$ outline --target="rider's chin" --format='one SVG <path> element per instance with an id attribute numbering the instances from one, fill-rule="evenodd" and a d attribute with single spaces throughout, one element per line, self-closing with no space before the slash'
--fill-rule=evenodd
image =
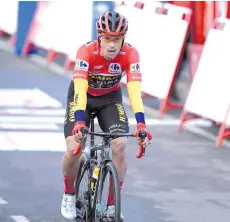
<path id="1" fill-rule="evenodd" d="M 116 51 L 108 51 L 107 56 L 109 59 L 112 59 L 116 57 L 117 55 Z"/>

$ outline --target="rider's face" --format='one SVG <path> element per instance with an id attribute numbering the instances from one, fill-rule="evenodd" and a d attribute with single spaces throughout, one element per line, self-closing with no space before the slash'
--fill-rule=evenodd
<path id="1" fill-rule="evenodd" d="M 103 56 L 107 59 L 113 59 L 119 52 L 121 48 L 122 43 L 124 38 L 123 36 L 111 36 L 103 34 L 100 38 L 101 44 L 101 49 Z"/>

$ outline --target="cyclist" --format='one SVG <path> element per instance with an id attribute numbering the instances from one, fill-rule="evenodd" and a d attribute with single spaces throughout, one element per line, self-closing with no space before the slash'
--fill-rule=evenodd
<path id="1" fill-rule="evenodd" d="M 64 217 L 68 219 L 73 219 L 76 217 L 75 200 L 75 189 L 74 185 L 78 160 L 80 155 L 74 157 L 72 154 L 81 140 L 82 136 L 80 129 L 85 126 L 89 126 L 90 114 L 95 111 L 101 128 L 104 132 L 129 132 L 129 126 L 127 116 L 122 103 L 122 96 L 120 86 L 120 80 L 126 73 L 127 79 L 127 85 L 130 101 L 137 123 L 137 132 L 144 129 L 148 135 L 143 143 L 144 148 L 150 144 L 152 136 L 150 132 L 146 129 L 143 104 L 141 96 L 141 75 L 138 50 L 123 41 L 128 29 L 128 22 L 124 16 L 114 11 L 107 11 L 98 18 L 96 25 L 98 40 L 89 42 L 83 45 L 77 50 L 76 63 L 74 70 L 73 79 L 69 86 L 67 102 L 67 107 L 65 119 L 64 130 L 67 148 L 62 160 L 62 165 L 64 177 L 64 192 L 61 207 L 61 212 Z M 122 187 L 127 168 L 127 158 L 126 149 L 127 138 L 121 137 L 112 141 L 112 154 L 114 163 L 118 171 L 120 182 L 120 187 Z M 113 195 L 109 193 L 107 213 L 112 214 L 114 210 L 113 199 Z"/>

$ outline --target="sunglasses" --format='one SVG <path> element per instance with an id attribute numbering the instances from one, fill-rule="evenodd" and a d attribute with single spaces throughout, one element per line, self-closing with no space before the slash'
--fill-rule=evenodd
<path id="1" fill-rule="evenodd" d="M 103 34 L 104 35 L 101 35 L 102 40 L 107 43 L 109 43 L 113 41 L 115 43 L 117 43 L 123 40 L 124 38 L 124 36 L 111 36 Z"/>

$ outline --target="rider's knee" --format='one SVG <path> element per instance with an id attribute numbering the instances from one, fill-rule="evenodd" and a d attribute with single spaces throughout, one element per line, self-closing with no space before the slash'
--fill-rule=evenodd
<path id="1" fill-rule="evenodd" d="M 112 149 L 113 155 L 124 157 L 126 156 L 126 152 L 127 138 L 123 137 L 119 137 L 119 138 L 112 140 Z"/>

